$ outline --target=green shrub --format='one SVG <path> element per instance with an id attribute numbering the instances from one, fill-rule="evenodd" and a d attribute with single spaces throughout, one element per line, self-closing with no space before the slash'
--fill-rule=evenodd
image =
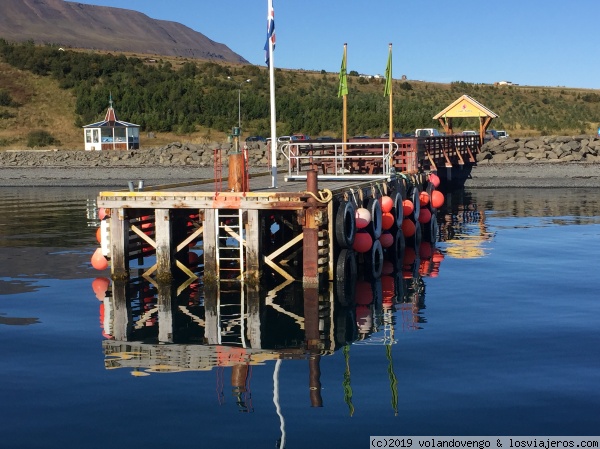
<path id="1" fill-rule="evenodd" d="M 14 104 L 13 100 L 9 93 L 6 90 L 0 89 L 0 106 L 13 106 Z"/>
<path id="2" fill-rule="evenodd" d="M 27 146 L 31 148 L 36 147 L 43 147 L 51 145 L 60 145 L 60 142 L 56 139 L 48 132 L 44 130 L 35 130 L 28 133 L 27 138 Z"/>

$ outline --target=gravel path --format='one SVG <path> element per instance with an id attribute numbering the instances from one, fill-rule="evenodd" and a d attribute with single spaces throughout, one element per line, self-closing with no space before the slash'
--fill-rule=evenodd
<path id="1" fill-rule="evenodd" d="M 148 166 L 146 167 L 22 167 L 0 167 L 0 187 L 110 187 L 127 188 L 127 181 L 144 180 L 146 185 L 154 185 L 202 179 L 213 179 L 213 169 L 190 166 Z M 471 178 L 466 181 L 466 186 L 480 188 L 513 187 L 552 187 L 561 188 L 600 187 L 600 164 L 572 163 L 532 163 L 528 164 L 482 164 L 473 168 Z M 251 170 L 257 172 L 268 171 L 267 167 L 261 168 L 256 167 Z"/>

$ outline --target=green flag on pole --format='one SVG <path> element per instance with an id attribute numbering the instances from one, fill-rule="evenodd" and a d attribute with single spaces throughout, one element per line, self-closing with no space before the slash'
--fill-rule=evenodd
<path id="1" fill-rule="evenodd" d="M 392 53 L 391 46 L 390 44 L 388 59 L 386 68 L 385 73 L 385 79 L 386 77 L 385 85 L 384 96 L 388 96 L 391 94 L 392 90 Z"/>
<path id="2" fill-rule="evenodd" d="M 344 51 L 339 76 L 339 83 L 338 98 L 343 96 L 348 95 L 347 73 L 346 64 L 346 50 L 344 47 Z"/>

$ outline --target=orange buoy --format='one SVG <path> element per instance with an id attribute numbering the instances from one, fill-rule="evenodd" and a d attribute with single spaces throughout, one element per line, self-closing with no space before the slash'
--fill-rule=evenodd
<path id="1" fill-rule="evenodd" d="M 444 205 L 445 199 L 443 193 L 437 190 L 434 190 L 431 195 L 431 206 L 437 209 Z"/>
<path id="2" fill-rule="evenodd" d="M 94 268 L 98 270 L 103 270 L 107 269 L 109 265 L 108 261 L 102 253 L 102 252 L 101 248 L 97 248 L 93 255 L 92 254 L 91 263 Z"/>
<path id="3" fill-rule="evenodd" d="M 396 220 L 394 216 L 391 212 L 384 212 L 382 215 L 382 228 L 383 230 L 387 230 L 391 229 L 394 224 Z"/>
<path id="4" fill-rule="evenodd" d="M 92 281 L 92 288 L 98 300 L 102 301 L 106 295 L 106 291 L 107 291 L 110 284 L 110 280 L 105 277 L 98 277 Z"/>
<path id="5" fill-rule="evenodd" d="M 409 219 L 405 218 L 402 223 L 402 226 L 401 226 L 403 234 L 406 237 L 411 237 L 415 234 L 416 230 L 415 224 Z"/>
<path id="6" fill-rule="evenodd" d="M 364 208 L 357 208 L 355 214 L 355 218 L 356 228 L 359 229 L 364 229 L 371 221 L 371 214 L 368 209 Z"/>
<path id="7" fill-rule="evenodd" d="M 432 261 L 435 263 L 439 263 L 444 260 L 444 254 L 438 249 L 436 249 L 432 257 Z"/>
<path id="8" fill-rule="evenodd" d="M 406 218 L 406 216 L 410 216 L 414 211 L 414 205 L 412 201 L 407 199 L 402 202 L 403 208 L 403 214 Z"/>
<path id="9" fill-rule="evenodd" d="M 355 238 L 353 246 L 354 250 L 360 253 L 365 253 L 371 249 L 373 242 L 371 235 L 367 232 L 357 232 Z"/>
<path id="10" fill-rule="evenodd" d="M 421 207 L 428 205 L 430 200 L 430 196 L 429 195 L 426 191 L 422 191 L 419 195 L 419 202 Z"/>
<path id="11" fill-rule="evenodd" d="M 394 238 L 390 232 L 383 232 L 379 239 L 380 242 L 382 247 L 385 248 L 391 247 L 394 243 Z"/>
<path id="12" fill-rule="evenodd" d="M 383 196 L 379 198 L 379 200 L 381 207 L 383 213 L 390 213 L 394 205 L 394 202 L 392 198 L 388 196 Z"/>
<path id="13" fill-rule="evenodd" d="M 426 208 L 421 208 L 419 214 L 418 221 L 423 224 L 429 223 L 432 217 L 431 212 Z"/>
<path id="14" fill-rule="evenodd" d="M 438 175 L 434 173 L 430 173 L 428 177 L 429 182 L 431 182 L 434 187 L 437 188 L 439 187 L 440 183 L 440 179 Z"/>
<path id="15" fill-rule="evenodd" d="M 102 228 L 98 227 L 96 233 L 96 240 L 99 242 L 97 243 L 101 243 L 101 229 Z"/>

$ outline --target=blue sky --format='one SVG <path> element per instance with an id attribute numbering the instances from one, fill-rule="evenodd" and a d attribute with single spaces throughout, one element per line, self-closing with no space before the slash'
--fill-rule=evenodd
<path id="1" fill-rule="evenodd" d="M 600 4 L 595 0 L 560 1 L 556 0 L 507 0 L 492 2 L 477 0 L 444 1 L 440 0 L 274 0 L 277 43 L 274 65 L 279 68 L 339 71 L 344 43 L 348 43 L 348 70 L 366 74 L 384 74 L 389 43 L 393 43 L 393 77 L 436 82 L 463 81 L 477 83 L 491 83 L 504 80 L 524 85 L 600 88 L 599 20 Z M 267 0 L 174 0 L 170 1 L 146 0 L 84 0 L 79 2 L 135 10 L 157 19 L 179 22 L 230 48 L 254 64 L 263 65 L 266 33 Z"/>

